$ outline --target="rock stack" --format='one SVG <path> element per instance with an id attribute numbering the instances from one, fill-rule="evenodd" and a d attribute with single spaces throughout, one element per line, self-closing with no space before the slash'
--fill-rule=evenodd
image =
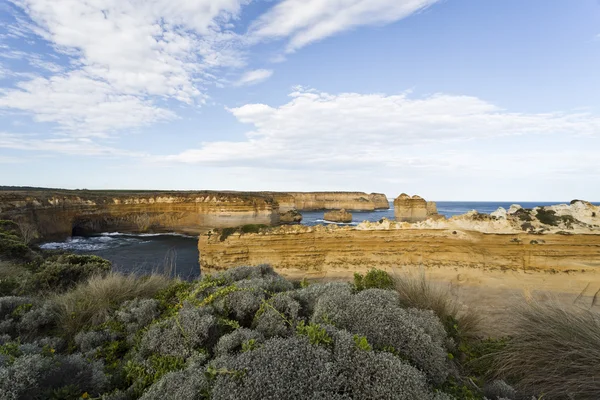
<path id="1" fill-rule="evenodd" d="M 426 220 L 432 218 L 438 217 L 436 202 L 428 202 L 419 196 L 415 195 L 412 197 L 404 193 L 394 200 L 394 212 L 396 221 L 407 222 L 417 222 Z"/>
<path id="2" fill-rule="evenodd" d="M 328 221 L 343 223 L 348 223 L 352 222 L 352 214 L 348 212 L 344 209 L 342 209 L 338 211 L 336 210 L 324 213 L 324 218 L 327 222 Z"/>

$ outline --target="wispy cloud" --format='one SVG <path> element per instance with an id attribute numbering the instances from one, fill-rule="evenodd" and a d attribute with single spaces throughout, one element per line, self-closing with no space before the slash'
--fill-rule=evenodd
<path id="1" fill-rule="evenodd" d="M 265 81 L 273 75 L 273 70 L 261 69 L 249 71 L 243 74 L 241 78 L 235 83 L 235 86 L 253 85 Z"/>
<path id="2" fill-rule="evenodd" d="M 250 30 L 250 36 L 256 40 L 267 38 L 289 38 L 286 51 L 292 52 L 311 43 L 322 39 L 359 26 L 391 23 L 397 21 L 426 8 L 440 0 L 342 0 L 334 1 L 312 0 L 283 0 L 262 16 L 253 24 Z"/>
<path id="3" fill-rule="evenodd" d="M 275 167 L 314 169 L 352 167 L 359 165 L 398 166 L 410 161 L 406 149 L 414 145 L 515 135 L 559 134 L 564 136 L 597 135 L 600 130 L 600 118 L 587 114 L 561 114 L 557 113 L 533 114 L 507 112 L 492 104 L 475 97 L 438 94 L 423 98 L 412 98 L 407 93 L 395 95 L 344 93 L 337 95 L 299 88 L 291 96 L 291 101 L 278 107 L 261 104 L 249 104 L 229 110 L 240 122 L 253 125 L 254 129 L 246 134 L 246 140 L 235 142 L 205 142 L 201 148 L 187 150 L 179 154 L 167 156 L 166 160 L 194 163 L 222 165 L 267 165 Z"/>
<path id="4" fill-rule="evenodd" d="M 25 58 L 33 65 L 56 74 L 48 78 L 40 76 L 28 81 L 22 81 L 13 89 L 0 91 L 0 107 L 30 112 L 39 120 L 56 122 L 65 130 L 76 133 L 123 129 L 149 124 L 172 116 L 172 113 L 155 104 L 167 100 L 172 100 L 191 105 L 201 105 L 207 97 L 203 87 L 212 80 L 211 70 L 215 68 L 244 65 L 244 57 L 236 43 L 237 35 L 221 28 L 225 23 L 237 17 L 244 0 L 160 0 L 141 2 L 135 0 L 80 2 L 65 0 L 12 0 L 13 4 L 29 17 L 30 21 L 17 20 L 8 35 L 36 35 L 52 46 L 58 52 L 70 58 L 70 69 L 64 73 L 57 64 L 20 50 L 3 51 L 5 56 Z"/>
<path id="5" fill-rule="evenodd" d="M 0 132 L 0 149 L 20 150 L 30 152 L 56 153 L 61 154 L 79 156 L 116 156 L 139 157 L 145 156 L 142 153 L 127 151 L 99 144 L 92 139 L 88 138 L 72 138 L 68 137 L 56 138 L 45 138 L 39 135 L 22 135 L 3 132 Z"/>

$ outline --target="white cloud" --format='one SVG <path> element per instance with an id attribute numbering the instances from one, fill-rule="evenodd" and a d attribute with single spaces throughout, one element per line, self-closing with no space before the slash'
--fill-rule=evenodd
<path id="1" fill-rule="evenodd" d="M 412 162 L 413 165 L 427 165 L 420 159 L 411 160 L 411 147 L 451 141 L 489 138 L 512 135 L 543 134 L 557 134 L 565 136 L 596 135 L 600 132 L 600 118 L 585 114 L 529 114 L 508 112 L 475 97 L 438 94 L 423 98 L 411 98 L 407 93 L 396 95 L 344 93 L 336 95 L 298 88 L 291 96 L 291 101 L 278 107 L 261 104 L 250 104 L 228 110 L 241 122 L 253 125 L 254 129 L 246 134 L 246 140 L 237 142 L 205 142 L 200 149 L 189 149 L 179 154 L 167 156 L 162 159 L 191 163 L 223 165 L 248 165 L 290 168 L 319 169 L 358 168 L 370 166 L 402 166 Z"/>
<path id="2" fill-rule="evenodd" d="M 390 23 L 397 21 L 417 12 L 439 1 L 440 0 L 340 0 L 334 1 L 312 0 L 283 0 L 262 16 L 253 24 L 250 30 L 250 36 L 255 39 L 266 38 L 290 38 L 287 48 L 287 52 L 292 52 L 308 44 L 330 36 L 359 26 Z"/>
<path id="3" fill-rule="evenodd" d="M 243 56 L 236 43 L 237 35 L 221 29 L 221 25 L 236 18 L 246 0 L 105 0 L 83 1 L 61 0 L 11 0 L 31 18 L 31 22 L 20 23 L 21 32 L 32 31 L 50 43 L 57 51 L 69 56 L 74 69 L 47 79 L 39 77 L 28 82 L 21 82 L 18 88 L 0 93 L 0 106 L 33 113 L 38 120 L 58 122 L 64 128 L 77 132 L 127 128 L 148 124 L 164 118 L 167 113 L 153 104 L 161 100 L 174 100 L 188 104 L 202 104 L 206 97 L 202 85 L 211 80 L 210 70 L 219 67 L 244 65 Z M 33 65 L 57 73 L 61 72 L 57 65 L 14 50 L 8 56 L 27 58 Z M 125 110 L 119 111 L 124 105 L 133 107 L 131 116 L 127 116 Z M 39 99 L 59 100 L 59 104 L 49 105 Z M 87 91 L 93 89 L 91 97 Z"/>
<path id="4" fill-rule="evenodd" d="M 51 78 L 37 78 L 19 83 L 16 89 L 0 90 L 0 107 L 34 111 L 35 119 L 41 122 L 55 122 L 74 136 L 89 136 L 102 135 L 115 129 L 133 128 L 165 119 L 174 118 L 174 114 L 167 109 L 156 107 L 150 102 L 133 95 L 117 93 L 108 83 L 93 79 L 82 71 L 76 71 L 66 75 L 58 75 Z"/>
<path id="5" fill-rule="evenodd" d="M 243 74 L 241 78 L 234 84 L 237 86 L 252 85 L 257 84 L 266 80 L 273 75 L 273 71 L 265 69 L 259 69 L 255 70 L 249 71 Z"/>
<path id="6" fill-rule="evenodd" d="M 20 135 L 3 132 L 0 132 L 0 148 L 15 150 L 39 152 L 48 152 L 78 156 L 117 156 L 142 157 L 143 153 L 132 152 L 101 145 L 88 138 L 73 138 L 67 137 L 46 139 L 36 135 Z"/>

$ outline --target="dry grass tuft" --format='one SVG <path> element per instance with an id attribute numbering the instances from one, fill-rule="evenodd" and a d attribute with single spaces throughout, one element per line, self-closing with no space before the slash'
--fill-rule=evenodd
<path id="1" fill-rule="evenodd" d="M 564 399 L 595 400 L 600 398 L 600 314 L 594 311 L 574 307 L 568 308 L 555 302 L 545 303 L 532 302 L 518 306 L 514 311 L 515 325 L 512 337 L 505 348 L 495 355 L 495 369 L 498 375 L 517 382 L 517 388 L 527 393 L 542 395 L 544 399 Z"/>
<path id="2" fill-rule="evenodd" d="M 144 277 L 111 273 L 105 276 L 97 276 L 90 278 L 87 282 L 80 284 L 71 291 L 55 296 L 53 299 L 57 307 L 59 325 L 67 337 L 74 334 L 89 325 L 97 325 L 106 322 L 111 313 L 125 301 L 137 298 L 151 298 L 159 291 L 165 288 L 173 281 L 163 275 L 151 275 Z"/>
<path id="3" fill-rule="evenodd" d="M 459 334 L 464 338 L 472 338 L 478 336 L 481 319 L 480 315 L 476 312 L 468 310 L 459 303 L 456 297 L 452 292 L 450 285 L 445 286 L 431 282 L 425 275 L 424 269 L 419 271 L 412 273 L 394 271 L 395 288 L 404 306 L 427 310 L 433 310 L 436 315 L 446 324 L 456 322 Z"/>

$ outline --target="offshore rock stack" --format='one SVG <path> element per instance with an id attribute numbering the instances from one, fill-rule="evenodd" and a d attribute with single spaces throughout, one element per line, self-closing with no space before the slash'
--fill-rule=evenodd
<path id="1" fill-rule="evenodd" d="M 352 214 L 348 212 L 344 209 L 342 209 L 338 211 L 336 210 L 324 213 L 324 220 L 333 222 L 344 223 L 348 223 L 352 222 Z"/>
<path id="2" fill-rule="evenodd" d="M 403 193 L 394 200 L 394 212 L 396 221 L 403 222 L 418 222 L 426 220 L 430 218 L 438 218 L 439 216 L 435 202 L 427 202 L 421 197 L 416 195 L 412 196 Z"/>

